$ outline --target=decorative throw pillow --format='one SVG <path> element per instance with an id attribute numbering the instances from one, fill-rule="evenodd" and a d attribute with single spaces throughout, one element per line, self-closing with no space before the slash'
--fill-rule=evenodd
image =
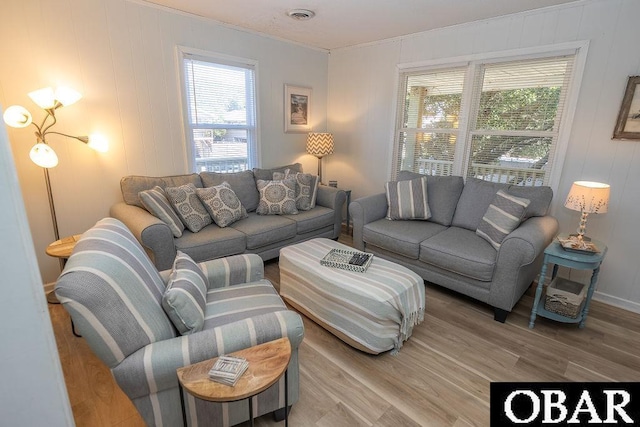
<path id="1" fill-rule="evenodd" d="M 204 205 L 206 209 L 215 222 L 219 227 L 223 228 L 243 218 L 246 218 L 248 215 L 246 210 L 235 193 L 226 181 L 221 184 L 216 186 L 204 188 L 196 188 L 196 193 Z"/>
<path id="2" fill-rule="evenodd" d="M 206 226 L 212 223 L 212 219 L 196 194 L 196 187 L 192 183 L 176 187 L 166 187 L 165 191 L 169 200 L 172 204 L 185 226 L 192 232 L 196 233 Z"/>
<path id="3" fill-rule="evenodd" d="M 387 219 L 394 220 L 425 220 L 430 219 L 431 215 L 428 203 L 427 190 L 427 178 L 423 177 L 406 181 L 399 181 L 387 182 L 385 186 L 388 208 L 387 215 Z"/>
<path id="4" fill-rule="evenodd" d="M 283 172 L 274 172 L 273 177 L 274 180 L 280 180 L 290 178 L 296 179 L 296 206 L 298 210 L 306 211 L 315 207 L 317 195 L 319 177 L 314 175 L 292 171 L 287 169 Z"/>
<path id="5" fill-rule="evenodd" d="M 258 180 L 257 185 L 260 195 L 260 201 L 256 211 L 259 215 L 268 215 L 273 214 L 277 215 L 294 214 L 298 214 L 298 210 L 296 206 L 295 196 L 296 182 L 293 178 L 281 180 Z"/>
<path id="6" fill-rule="evenodd" d="M 184 230 L 184 225 L 167 199 L 164 190 L 158 186 L 153 187 L 155 188 L 139 192 L 138 195 L 143 205 L 147 211 L 167 224 L 175 237 L 181 237 Z"/>
<path id="7" fill-rule="evenodd" d="M 198 265 L 185 253 L 178 250 L 162 301 L 162 306 L 177 330 L 183 335 L 189 334 L 200 331 L 203 327 L 206 302 L 206 296 L 208 288 L 208 280 Z"/>
<path id="8" fill-rule="evenodd" d="M 488 241 L 498 251 L 502 242 L 508 234 L 515 230 L 520 224 L 526 209 L 530 203 L 530 200 L 514 196 L 501 189 L 496 194 L 492 202 L 487 209 L 476 231 L 476 234 Z"/>

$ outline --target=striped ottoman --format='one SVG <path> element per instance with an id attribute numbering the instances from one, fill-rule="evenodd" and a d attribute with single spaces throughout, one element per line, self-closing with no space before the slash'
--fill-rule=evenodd
<path id="1" fill-rule="evenodd" d="M 283 248 L 280 252 L 280 293 L 291 305 L 348 344 L 367 353 L 376 354 L 390 350 L 395 354 L 411 335 L 413 327 L 423 321 L 425 304 L 425 286 L 422 278 L 407 268 L 378 257 L 374 258 L 366 272 L 361 273 L 322 266 L 319 261 L 332 249 L 353 249 L 332 240 L 319 238 Z"/>

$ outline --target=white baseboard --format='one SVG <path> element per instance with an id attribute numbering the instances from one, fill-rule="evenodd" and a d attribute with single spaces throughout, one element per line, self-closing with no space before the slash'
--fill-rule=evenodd
<path id="1" fill-rule="evenodd" d="M 593 295 L 593 299 L 604 303 L 610 305 L 640 314 L 640 304 L 638 303 L 622 299 L 618 297 L 606 294 L 596 291 Z"/>

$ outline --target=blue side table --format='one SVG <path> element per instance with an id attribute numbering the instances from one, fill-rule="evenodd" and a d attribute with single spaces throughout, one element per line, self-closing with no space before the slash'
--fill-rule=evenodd
<path id="1" fill-rule="evenodd" d="M 587 253 L 568 251 L 563 248 L 556 239 L 544 250 L 544 258 L 537 287 L 535 294 L 534 302 L 530 317 L 529 328 L 533 328 L 535 322 L 536 316 L 542 316 L 557 321 L 567 323 L 579 323 L 580 328 L 584 327 L 589 308 L 590 302 L 594 292 L 601 264 L 606 254 L 608 247 L 603 243 L 596 240 L 592 240 L 600 252 L 596 253 Z M 567 317 L 560 314 L 548 311 L 544 307 L 544 301 L 541 301 L 548 264 L 554 264 L 552 274 L 552 280 L 556 277 L 559 266 L 563 266 L 573 269 L 588 270 L 592 270 L 592 274 L 584 305 L 581 311 L 576 318 Z"/>

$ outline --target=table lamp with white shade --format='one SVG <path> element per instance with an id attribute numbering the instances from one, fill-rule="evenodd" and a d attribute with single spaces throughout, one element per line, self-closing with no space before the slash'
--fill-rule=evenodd
<path id="1" fill-rule="evenodd" d="M 586 224 L 588 213 L 599 214 L 607 212 L 610 195 L 610 185 L 598 182 L 582 181 L 575 181 L 572 185 L 565 202 L 565 207 L 576 211 L 581 212 L 581 218 L 576 237 L 581 242 L 586 241 L 590 241 L 589 237 L 585 236 Z"/>

